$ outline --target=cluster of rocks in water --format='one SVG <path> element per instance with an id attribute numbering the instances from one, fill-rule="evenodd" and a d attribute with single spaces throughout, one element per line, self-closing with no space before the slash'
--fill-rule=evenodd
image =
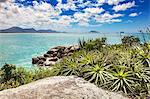
<path id="1" fill-rule="evenodd" d="M 80 49 L 81 48 L 77 45 L 74 45 L 72 46 L 67 47 L 63 46 L 59 46 L 52 48 L 48 51 L 44 55 L 32 58 L 32 64 L 36 64 L 38 66 L 51 66 L 55 64 L 57 63 L 55 62 L 57 62 L 61 59 L 67 56 L 69 56 L 73 54 L 73 52 L 74 52 Z"/>

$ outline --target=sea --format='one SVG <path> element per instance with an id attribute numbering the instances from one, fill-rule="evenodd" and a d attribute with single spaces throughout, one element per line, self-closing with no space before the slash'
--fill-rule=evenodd
<path id="1" fill-rule="evenodd" d="M 5 63 L 12 64 L 13 64 L 19 67 L 23 67 L 30 68 L 34 67 L 32 64 L 32 57 L 40 56 L 41 55 L 47 52 L 50 48 L 61 45 L 62 46 L 67 46 L 71 45 L 78 44 L 79 39 L 83 39 L 85 40 L 98 38 L 105 37 L 107 38 L 107 43 L 110 44 L 116 44 L 121 43 L 121 39 L 123 36 L 132 35 L 140 38 L 141 42 L 144 42 L 144 37 L 147 42 L 150 42 L 150 34 L 144 33 L 122 33 L 124 34 L 116 33 L 75 33 L 0 33 L 0 67 L 2 67 Z"/>

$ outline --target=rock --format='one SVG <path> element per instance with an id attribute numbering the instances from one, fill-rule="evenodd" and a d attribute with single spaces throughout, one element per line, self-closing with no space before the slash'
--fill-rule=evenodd
<path id="1" fill-rule="evenodd" d="M 70 50 L 73 46 L 70 46 L 66 49 Z"/>
<path id="2" fill-rule="evenodd" d="M 57 57 L 50 57 L 52 58 L 47 58 L 47 59 L 44 63 L 45 66 L 48 66 L 55 65 L 55 64 L 58 59 Z"/>
<path id="3" fill-rule="evenodd" d="M 69 49 L 67 47 L 64 51 L 65 54 L 69 52 Z"/>
<path id="4" fill-rule="evenodd" d="M 36 57 L 38 58 L 33 58 L 32 61 L 33 64 L 42 65 L 47 64 L 45 65 L 50 65 L 55 64 L 53 63 L 59 60 L 57 59 L 60 59 L 64 57 L 72 55 L 74 51 L 79 50 L 79 46 L 77 45 L 75 45 L 73 46 L 66 47 L 62 46 L 58 46 L 50 49 L 47 53 L 42 56 Z M 47 58 L 51 58 L 48 60 L 47 62 Z M 39 61 L 40 60 L 42 61 Z"/>
<path id="5" fill-rule="evenodd" d="M 49 54 L 46 54 L 42 55 L 46 58 L 51 56 Z"/>
<path id="6" fill-rule="evenodd" d="M 73 46 L 69 49 L 69 53 L 72 53 L 78 49 L 77 46 Z"/>
<path id="7" fill-rule="evenodd" d="M 44 62 L 44 65 L 47 66 L 52 66 L 56 64 L 56 62 L 52 61 L 48 61 Z"/>
<path id="8" fill-rule="evenodd" d="M 36 64 L 39 60 L 38 58 L 32 58 L 32 64 Z"/>
<path id="9" fill-rule="evenodd" d="M 56 52 L 55 52 L 49 56 L 53 57 L 56 57 L 58 53 Z"/>
<path id="10" fill-rule="evenodd" d="M 67 47 L 62 46 L 58 46 L 53 48 L 52 48 L 46 53 L 49 54 L 53 54 L 53 53 L 62 51 Z"/>
<path id="11" fill-rule="evenodd" d="M 63 53 L 58 53 L 57 56 L 59 59 L 64 57 L 66 55 Z"/>
<path id="12" fill-rule="evenodd" d="M 38 64 L 38 66 L 44 66 L 44 64 Z"/>
<path id="13" fill-rule="evenodd" d="M 0 99 L 128 99 L 128 98 L 120 94 L 112 92 L 107 91 L 100 88 L 99 88 L 93 84 L 86 81 L 80 78 L 79 78 L 72 76 L 54 76 L 56 77 L 51 77 L 39 80 L 25 85 L 21 86 L 17 88 L 9 89 L 2 91 L 0 91 Z"/>
<path id="14" fill-rule="evenodd" d="M 59 49 L 53 49 L 55 48 L 51 49 L 46 53 L 49 54 L 54 54 L 52 53 L 58 52 Z"/>
<path id="15" fill-rule="evenodd" d="M 74 45 L 74 49 L 76 50 L 80 50 L 80 49 L 79 45 Z"/>
<path id="16" fill-rule="evenodd" d="M 39 60 L 36 64 L 39 65 L 41 65 L 45 62 L 43 60 Z"/>
<path id="17" fill-rule="evenodd" d="M 56 57 L 50 57 L 52 58 L 47 58 L 46 61 L 57 61 L 59 59 Z"/>
<path id="18" fill-rule="evenodd" d="M 75 45 L 71 47 L 70 50 L 75 50 L 73 51 L 78 50 L 80 49 L 79 45 Z"/>
<path id="19" fill-rule="evenodd" d="M 54 49 L 61 49 L 63 50 L 67 47 L 63 46 L 58 46 L 53 48 Z"/>
<path id="20" fill-rule="evenodd" d="M 38 56 L 37 58 L 40 60 L 46 61 L 46 58 L 43 56 Z"/>

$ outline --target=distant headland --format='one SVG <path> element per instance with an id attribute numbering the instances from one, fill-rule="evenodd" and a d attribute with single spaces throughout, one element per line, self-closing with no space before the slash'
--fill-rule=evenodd
<path id="1" fill-rule="evenodd" d="M 0 33 L 61 33 L 60 31 L 50 30 L 52 29 L 44 30 L 36 30 L 33 28 L 26 28 L 26 29 L 18 27 L 12 27 L 7 29 L 1 30 L 0 29 Z"/>

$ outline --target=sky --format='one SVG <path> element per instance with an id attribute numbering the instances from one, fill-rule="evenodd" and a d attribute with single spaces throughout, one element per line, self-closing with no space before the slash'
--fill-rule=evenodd
<path id="1" fill-rule="evenodd" d="M 6 29 L 12 27 L 33 28 L 37 30 L 42 29 L 50 29 L 59 31 L 72 32 L 74 33 L 79 32 L 97 31 L 105 33 L 113 33 L 122 31 L 131 33 L 132 32 L 138 32 L 138 31 L 147 27 L 150 26 L 150 0 L 0 0 L 0 29 Z"/>

